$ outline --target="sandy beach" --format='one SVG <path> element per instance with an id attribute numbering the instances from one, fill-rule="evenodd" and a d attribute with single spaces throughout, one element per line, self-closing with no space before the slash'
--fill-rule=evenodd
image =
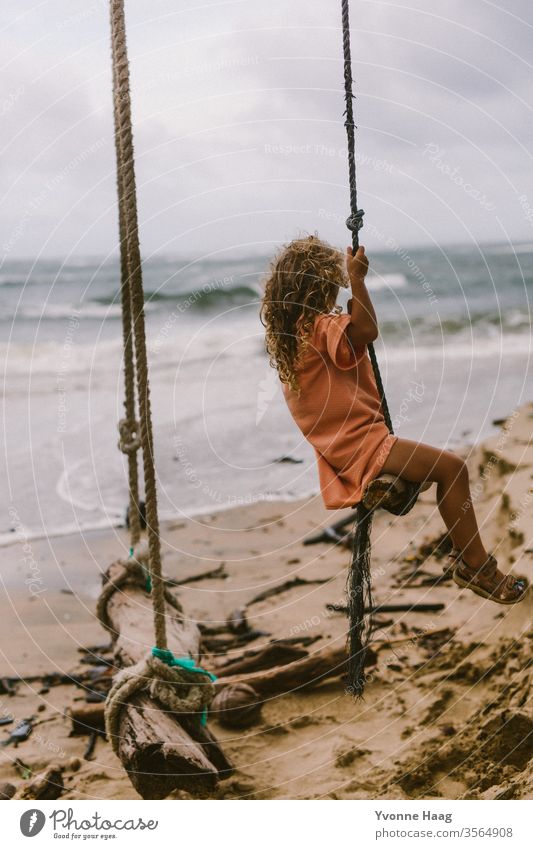
<path id="1" fill-rule="evenodd" d="M 530 704 L 533 594 L 515 608 L 496 605 L 460 589 L 449 579 L 439 581 L 446 560 L 430 552 L 444 529 L 436 507 L 434 488 L 423 494 L 414 510 L 403 519 L 378 511 L 373 526 L 374 593 L 377 604 L 442 604 L 444 609 L 433 612 L 380 613 L 374 637 L 379 647 L 364 701 L 356 702 L 346 695 L 339 677 L 265 701 L 260 721 L 244 731 L 228 730 L 212 719 L 209 724 L 235 765 L 235 775 L 219 784 L 214 798 L 297 799 L 415 799 L 419 798 L 524 799 L 533 796 L 533 723 Z M 0 748 L 0 780 L 20 788 L 50 764 L 59 764 L 63 775 L 62 799 L 129 799 L 138 797 L 109 744 L 99 737 L 91 760 L 83 759 L 87 738 L 70 735 L 69 706 L 84 699 L 82 688 L 43 680 L 44 675 L 79 672 L 82 647 L 106 645 L 110 639 L 95 617 L 95 605 L 104 569 L 128 551 L 126 529 L 95 531 L 28 541 L 19 527 L 12 544 L 3 549 L 2 617 L 0 621 L 0 719 L 14 718 L 0 730 L 6 740 L 19 719 L 33 717 L 33 732 L 22 744 Z M 326 512 L 318 496 L 300 501 L 259 503 L 186 521 L 165 522 L 162 529 L 165 574 L 184 584 L 176 590 L 188 616 L 209 627 L 224 623 L 231 611 L 245 604 L 250 626 L 262 632 L 254 641 L 225 651 L 224 660 L 267 645 L 270 640 L 300 640 L 310 654 L 345 640 L 346 617 L 326 607 L 342 603 L 349 553 L 343 546 L 324 543 L 304 547 L 303 539 L 347 513 Z M 467 459 L 482 535 L 504 569 L 532 577 L 533 461 L 533 403 L 511 413 L 495 437 L 461 452 Z M 252 604 L 253 597 L 298 577 L 292 588 Z M 216 672 L 223 658 L 207 651 L 203 665 Z M 218 568 L 216 577 L 187 581 Z"/>

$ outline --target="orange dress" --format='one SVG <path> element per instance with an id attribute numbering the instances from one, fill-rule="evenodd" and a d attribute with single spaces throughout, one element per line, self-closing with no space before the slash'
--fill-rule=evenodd
<path id="1" fill-rule="evenodd" d="M 389 433 L 381 410 L 380 399 L 366 345 L 353 349 L 345 332 L 351 320 L 349 315 L 324 314 L 317 317 L 304 358 L 298 371 L 299 395 L 286 385 L 282 384 L 287 405 L 298 427 L 316 451 L 321 492 L 326 509 L 334 509 L 352 506 L 358 503 L 368 482 L 379 475 L 393 445 L 399 438 Z"/>

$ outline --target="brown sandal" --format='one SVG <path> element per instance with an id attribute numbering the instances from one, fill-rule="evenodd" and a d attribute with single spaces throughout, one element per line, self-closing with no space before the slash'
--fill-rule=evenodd
<path id="1" fill-rule="evenodd" d="M 527 579 L 523 577 L 516 577 L 510 574 L 504 576 L 498 571 L 496 559 L 491 555 L 487 561 L 477 570 L 469 566 L 462 559 L 455 569 L 453 579 L 458 586 L 470 589 L 480 596 L 501 604 L 513 604 L 521 602 L 525 597 L 529 588 Z"/>

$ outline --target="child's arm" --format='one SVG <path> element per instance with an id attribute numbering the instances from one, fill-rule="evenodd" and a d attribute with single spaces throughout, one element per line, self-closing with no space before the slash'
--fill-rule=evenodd
<path id="1" fill-rule="evenodd" d="M 348 309 L 351 316 L 351 321 L 347 329 L 348 336 L 353 347 L 364 345 L 374 341 L 378 335 L 378 326 L 375 311 L 365 284 L 365 278 L 368 270 L 369 262 L 365 254 L 365 248 L 360 246 L 354 258 L 351 246 L 347 248 L 347 269 L 352 291 L 352 297 L 348 303 Z"/>

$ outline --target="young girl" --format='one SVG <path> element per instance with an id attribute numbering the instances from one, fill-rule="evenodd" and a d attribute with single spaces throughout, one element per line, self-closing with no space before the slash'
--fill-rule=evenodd
<path id="1" fill-rule="evenodd" d="M 367 484 L 381 474 L 389 473 L 413 482 L 436 482 L 438 507 L 454 545 L 454 580 L 460 586 L 469 588 L 479 595 L 502 604 L 513 604 L 523 600 L 527 591 L 527 579 L 502 574 L 494 557 L 486 551 L 480 537 L 470 492 L 466 463 L 455 454 L 390 434 L 381 412 L 379 396 L 366 348 L 378 335 L 376 315 L 365 284 L 368 262 L 363 246 L 353 256 L 351 247 L 347 250 L 346 271 L 343 254 L 315 236 L 295 240 L 283 248 L 272 264 L 262 303 L 261 319 L 266 328 L 266 348 L 281 380 L 286 401 L 296 423 L 316 452 L 321 490 L 326 509 L 352 507 L 360 501 Z M 336 303 L 339 286 L 348 287 L 348 280 L 352 293 L 346 315 Z"/>

